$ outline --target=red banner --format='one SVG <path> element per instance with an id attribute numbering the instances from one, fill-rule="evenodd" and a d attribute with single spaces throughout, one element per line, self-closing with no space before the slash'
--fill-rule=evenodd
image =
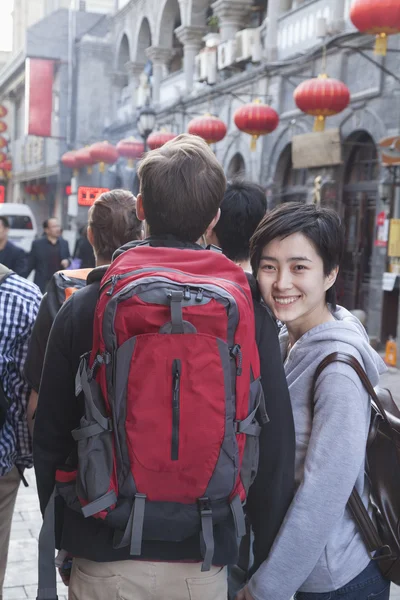
<path id="1" fill-rule="evenodd" d="M 1 185 L 0 186 L 0 204 L 5 202 L 5 186 Z"/>
<path id="2" fill-rule="evenodd" d="M 53 91 L 54 61 L 41 59 L 29 58 L 26 61 L 26 128 L 27 126 L 26 134 L 44 137 L 51 137 Z"/>

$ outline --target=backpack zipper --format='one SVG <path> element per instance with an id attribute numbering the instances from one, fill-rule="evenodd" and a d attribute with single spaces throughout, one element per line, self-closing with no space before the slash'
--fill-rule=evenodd
<path id="1" fill-rule="evenodd" d="M 236 372 L 237 376 L 240 376 L 242 373 L 242 354 L 241 347 L 238 343 L 231 348 L 230 349 L 230 355 L 236 362 L 236 367 L 237 365 Z"/>
<path id="2" fill-rule="evenodd" d="M 172 432 L 171 455 L 171 460 L 178 460 L 179 450 L 179 435 L 180 413 L 180 393 L 181 371 L 181 359 L 174 359 L 172 366 Z"/>

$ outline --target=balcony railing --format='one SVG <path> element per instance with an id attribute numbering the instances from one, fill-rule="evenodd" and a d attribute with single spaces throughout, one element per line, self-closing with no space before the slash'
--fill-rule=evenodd
<path id="1" fill-rule="evenodd" d="M 310 0 L 280 17 L 278 28 L 278 59 L 282 60 L 294 55 L 305 51 L 318 43 L 317 32 L 317 26 L 319 19 L 325 18 L 328 29 L 332 26 L 336 15 L 335 6 L 337 0 Z M 353 28 L 349 19 L 349 11 L 352 0 L 346 0 L 344 12 L 342 16 L 346 29 Z"/>

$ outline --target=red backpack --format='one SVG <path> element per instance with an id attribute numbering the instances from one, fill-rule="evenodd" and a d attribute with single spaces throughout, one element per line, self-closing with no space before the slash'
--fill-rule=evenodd
<path id="1" fill-rule="evenodd" d="M 79 448 L 75 503 L 85 516 L 100 518 L 115 530 L 115 548 L 130 545 L 130 555 L 141 555 L 141 540 L 180 541 L 198 533 L 204 562 L 202 570 L 210 569 L 214 549 L 213 526 L 233 512 L 238 538 L 245 533 L 243 508 L 248 489 L 257 472 L 259 423 L 257 413 L 263 422 L 267 421 L 261 384 L 252 297 L 244 271 L 221 254 L 209 251 L 156 248 L 143 245 L 125 252 L 114 261 L 103 278 L 95 315 L 93 347 L 90 357 L 83 358 L 77 377 L 77 391 L 85 394 L 85 414 L 78 429 L 72 432 Z M 71 475 L 58 472 L 58 492 L 69 500 Z"/>

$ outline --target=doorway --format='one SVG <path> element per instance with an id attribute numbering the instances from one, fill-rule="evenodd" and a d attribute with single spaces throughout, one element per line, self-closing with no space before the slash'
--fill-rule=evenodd
<path id="1" fill-rule="evenodd" d="M 365 132 L 358 132 L 349 138 L 346 144 L 350 144 L 345 169 L 342 216 L 345 227 L 345 248 L 338 288 L 338 302 L 349 310 L 360 309 L 368 313 L 370 296 L 375 232 L 376 207 L 378 195 L 379 162 L 377 150 L 373 139 Z"/>

